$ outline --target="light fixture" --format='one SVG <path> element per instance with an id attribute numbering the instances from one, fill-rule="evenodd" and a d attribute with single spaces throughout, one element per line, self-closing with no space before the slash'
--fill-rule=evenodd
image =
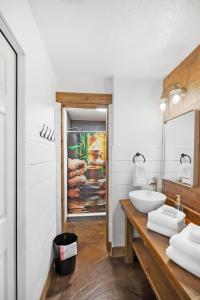
<path id="1" fill-rule="evenodd" d="M 176 105 L 177 104 L 181 103 L 180 102 L 186 94 L 187 91 L 186 88 L 180 88 L 178 84 L 178 83 L 174 86 L 175 87 L 171 89 L 169 93 L 169 98 L 171 103 Z"/>
<path id="2" fill-rule="evenodd" d="M 100 112 L 106 112 L 107 110 L 107 108 L 105 107 L 97 107 L 96 110 Z"/>
<path id="3" fill-rule="evenodd" d="M 162 96 L 160 100 L 161 100 L 160 105 L 160 109 L 162 112 L 166 111 L 167 107 L 167 101 L 168 99 Z"/>

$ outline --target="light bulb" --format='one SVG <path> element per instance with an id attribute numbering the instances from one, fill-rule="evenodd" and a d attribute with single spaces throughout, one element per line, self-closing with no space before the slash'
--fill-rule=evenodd
<path id="1" fill-rule="evenodd" d="M 165 101 L 164 101 L 160 103 L 160 110 L 163 112 L 166 110 L 167 106 Z"/>
<path id="2" fill-rule="evenodd" d="M 171 102 L 174 104 L 178 104 L 180 102 L 181 98 L 180 94 L 174 94 L 171 98 Z"/>
<path id="3" fill-rule="evenodd" d="M 106 112 L 107 110 L 107 108 L 103 107 L 97 107 L 96 110 L 100 112 Z"/>

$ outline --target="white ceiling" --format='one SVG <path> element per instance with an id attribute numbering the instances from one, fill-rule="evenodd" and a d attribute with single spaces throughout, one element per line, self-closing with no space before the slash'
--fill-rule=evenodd
<path id="1" fill-rule="evenodd" d="M 91 121 L 106 121 L 106 111 L 99 111 L 95 109 L 88 109 L 72 108 L 68 108 L 67 111 L 72 121 L 73 120 Z"/>
<path id="2" fill-rule="evenodd" d="M 29 0 L 31 5 L 32 11 L 42 35 L 57 75 L 60 77 L 65 75 L 100 78 L 106 78 L 112 76 L 120 76 L 132 78 L 162 78 L 195 48 L 199 44 L 200 38 L 200 0 L 49 0 Z"/>

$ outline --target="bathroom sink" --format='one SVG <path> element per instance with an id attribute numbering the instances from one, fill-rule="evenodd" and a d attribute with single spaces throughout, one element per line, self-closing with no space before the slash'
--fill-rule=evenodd
<path id="1" fill-rule="evenodd" d="M 166 199 L 166 197 L 163 193 L 147 190 L 136 190 L 134 191 L 129 192 L 129 197 L 135 208 L 139 211 L 145 213 L 147 213 L 156 209 L 163 205 Z"/>

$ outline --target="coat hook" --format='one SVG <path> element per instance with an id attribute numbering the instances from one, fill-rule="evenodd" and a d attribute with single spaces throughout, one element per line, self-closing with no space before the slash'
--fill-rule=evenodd
<path id="1" fill-rule="evenodd" d="M 51 136 L 51 132 L 52 132 L 50 128 L 50 131 L 47 137 L 47 140 L 51 141 L 50 136 Z"/>
<path id="2" fill-rule="evenodd" d="M 51 136 L 50 139 L 53 143 L 55 141 L 54 132 L 53 130 L 53 132 Z"/>
<path id="3" fill-rule="evenodd" d="M 45 124 L 43 124 L 43 127 L 39 134 L 41 134 L 39 135 L 43 138 L 44 137 L 43 133 L 45 126 Z"/>
<path id="4" fill-rule="evenodd" d="M 43 137 L 46 139 L 47 138 L 48 126 L 47 127 Z"/>

